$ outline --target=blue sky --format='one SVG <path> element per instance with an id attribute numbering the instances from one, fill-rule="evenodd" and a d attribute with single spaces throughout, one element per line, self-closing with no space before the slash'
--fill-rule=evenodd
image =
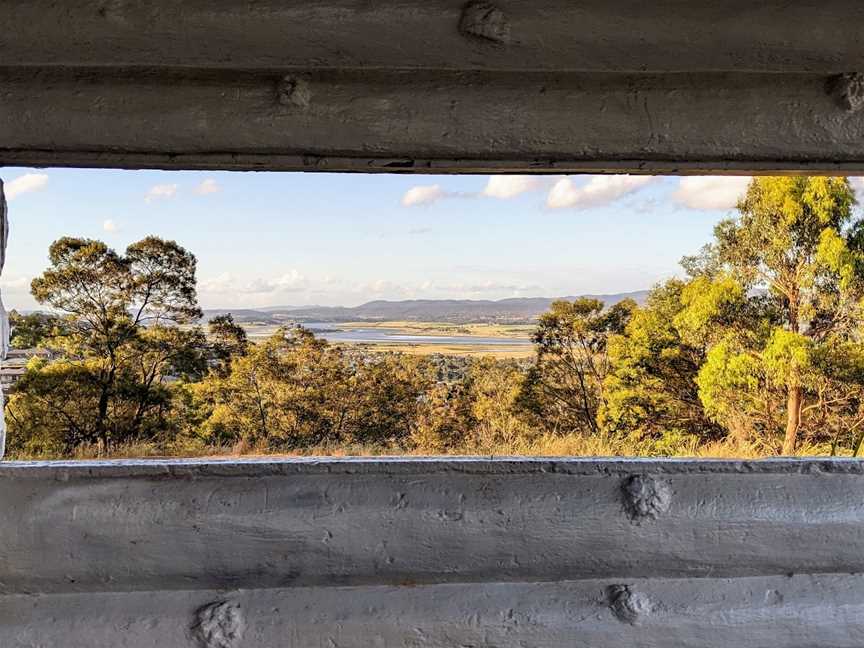
<path id="1" fill-rule="evenodd" d="M 120 251 L 128 244 L 150 234 L 178 241 L 198 256 L 199 297 L 203 307 L 235 308 L 274 305 L 354 305 L 374 299 L 443 298 L 496 299 L 515 296 L 554 296 L 639 290 L 679 273 L 678 260 L 709 241 L 714 224 L 730 212 L 748 179 L 712 177 L 560 176 L 433 176 L 261 173 L 126 171 L 6 168 L 2 173 L 9 199 L 11 230 L 6 268 L 0 284 L 7 307 L 28 309 L 37 307 L 29 294 L 29 282 L 46 268 L 48 244 L 63 235 L 99 238 Z"/>

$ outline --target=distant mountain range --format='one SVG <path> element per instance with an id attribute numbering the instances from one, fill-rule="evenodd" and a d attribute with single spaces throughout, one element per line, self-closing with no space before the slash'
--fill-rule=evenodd
<path id="1" fill-rule="evenodd" d="M 278 324 L 311 322 L 398 321 L 420 321 L 462 323 L 530 323 L 549 308 L 556 299 L 573 300 L 579 297 L 568 296 L 557 298 L 511 298 L 499 300 L 434 300 L 372 301 L 356 307 L 296 306 L 265 307 L 256 309 L 210 309 L 204 311 L 204 320 L 208 321 L 213 317 L 230 312 L 236 321 L 243 323 Z M 644 290 L 632 292 L 600 295 L 583 295 L 603 301 L 608 307 L 626 299 L 631 299 L 642 304 L 650 291 Z"/>

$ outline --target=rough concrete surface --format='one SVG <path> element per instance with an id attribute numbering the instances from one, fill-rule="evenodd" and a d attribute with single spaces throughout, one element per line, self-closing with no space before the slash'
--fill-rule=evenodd
<path id="1" fill-rule="evenodd" d="M 17 25 L 0 40 L 0 164 L 18 165 L 431 172 L 545 171 L 730 172 L 797 170 L 864 172 L 864 118 L 861 76 L 864 66 L 859 26 L 864 18 L 864 4 L 847 0 L 812 2 L 729 0 L 615 0 L 540 0 L 528 3 L 511 0 L 321 0 L 258 0 L 242 3 L 226 0 L 8 0 L 0 4 L 0 22 Z"/>
<path id="2" fill-rule="evenodd" d="M 253 0 L 4 0 L 0 5 L 0 23 L 16 25 L 0 41 L 0 62 L 12 66 L 99 67 L 105 66 L 237 69 L 393 69 L 628 72 L 661 71 L 782 72 L 827 74 L 864 70 L 864 59 L 859 26 L 864 20 L 864 6 L 855 0 L 762 0 L 658 0 L 648 3 L 643 0 L 389 0 Z"/>
<path id="3" fill-rule="evenodd" d="M 821 470 L 822 464 L 803 474 L 779 469 L 742 472 L 687 470 L 662 475 L 667 503 L 636 520 L 624 486 L 636 475 L 656 475 L 654 464 L 519 461 L 467 462 L 348 462 L 240 464 L 246 471 L 232 474 L 227 464 L 166 464 L 167 474 L 148 475 L 149 465 L 78 467 L 1 467 L 0 590 L 8 593 L 255 587 L 548 580 L 617 577 L 700 577 L 802 573 L 864 572 L 864 475 Z"/>
<path id="4" fill-rule="evenodd" d="M 811 575 L 717 579 L 627 580 L 629 589 L 648 602 L 633 620 L 619 618 L 608 599 L 609 581 L 565 581 L 550 583 L 497 583 L 234 590 L 46 595 L 15 595 L 0 597 L 0 643 L 6 648 L 401 648 L 616 648 L 629 645 L 641 648 L 695 647 L 704 648 L 860 648 L 864 641 L 864 581 L 860 575 Z M 221 620 L 226 630 L 203 636 L 198 631 L 199 611 L 214 604 L 234 615 Z"/>
<path id="5" fill-rule="evenodd" d="M 262 73 L 141 73 L 130 77 L 123 71 L 27 70 L 0 72 L 0 162 L 20 164 L 88 164 L 103 166 L 190 166 L 411 171 L 484 169 L 504 160 L 514 169 L 559 170 L 582 167 L 640 170 L 687 168 L 705 169 L 798 168 L 857 168 L 864 157 L 864 111 L 849 111 L 829 87 L 829 76 L 784 74 L 712 75 L 481 74 L 442 72 L 319 72 L 301 77 Z"/>
<path id="6" fill-rule="evenodd" d="M 0 464 L 0 648 L 164 648 L 539 647 L 685 646 L 839 648 L 864 646 L 864 463 L 842 460 L 745 462 L 430 459 Z M 322 170 L 419 173 L 474 172 L 864 172 L 864 49 L 860 35 L 864 4 L 856 1 L 645 0 L 320 0 L 3 0 L 0 19 L 7 28 L 0 39 L 0 164 L 151 168 Z"/>
<path id="7" fill-rule="evenodd" d="M 744 462 L 503 459 L 381 459 L 212 462 L 202 461 L 2 464 L 0 471 L 0 646 L 201 646 L 211 648 L 274 646 L 802 646 L 860 646 L 864 638 L 864 464 L 845 460 Z M 634 509 L 634 499 L 654 504 Z"/>

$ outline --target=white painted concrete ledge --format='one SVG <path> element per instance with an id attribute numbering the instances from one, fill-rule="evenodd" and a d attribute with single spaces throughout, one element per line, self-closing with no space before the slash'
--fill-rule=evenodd
<path id="1" fill-rule="evenodd" d="M 0 640 L 3 647 L 184 646 L 223 647 L 388 646 L 861 646 L 864 636 L 864 464 L 854 460 L 701 461 L 432 458 L 373 458 L 221 461 L 154 461 L 7 463 L 0 465 Z"/>

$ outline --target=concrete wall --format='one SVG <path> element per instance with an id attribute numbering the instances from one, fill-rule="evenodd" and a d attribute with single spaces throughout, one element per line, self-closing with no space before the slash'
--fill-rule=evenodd
<path id="1" fill-rule="evenodd" d="M 14 648 L 174 647 L 251 648 L 647 646 L 860 647 L 864 642 L 864 466 L 856 461 L 717 462 L 488 460 L 332 460 L 284 462 L 162 462 L 0 465 L 0 646 Z M 585 171 L 677 172 L 864 171 L 864 6 L 856 0 L 657 0 L 508 0 L 465 2 L 461 0 L 3 0 L 0 17 L 0 165 L 428 172 Z"/>
<path id="2" fill-rule="evenodd" d="M 0 474 L 0 642 L 3 647 L 186 646 L 218 647 L 519 646 L 860 646 L 864 640 L 864 466 L 858 461 L 770 461 L 764 462 L 427 459 L 361 460 L 255 462 L 119 462 L 68 464 L 3 464 Z"/>
<path id="3" fill-rule="evenodd" d="M 495 0 L 317 0 L 183 0 L 7 0 L 0 4 L 0 24 L 16 25 L 0 41 L 0 163 L 134 167 L 383 171 L 660 171 L 664 172 L 806 170 L 864 172 L 864 51 L 860 36 L 864 5 L 857 1 L 643 0 Z"/>

